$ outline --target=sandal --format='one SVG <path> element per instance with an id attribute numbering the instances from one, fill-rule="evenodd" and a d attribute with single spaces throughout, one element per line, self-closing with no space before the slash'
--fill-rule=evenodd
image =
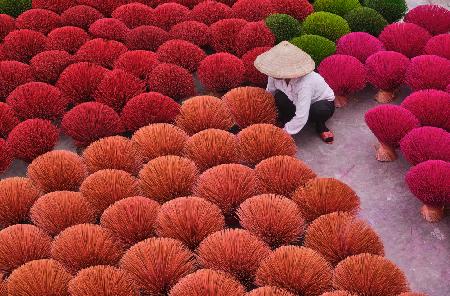
<path id="1" fill-rule="evenodd" d="M 324 132 L 320 134 L 321 139 L 326 143 L 329 144 L 333 144 L 334 138 L 334 134 L 330 131 L 326 132 Z"/>

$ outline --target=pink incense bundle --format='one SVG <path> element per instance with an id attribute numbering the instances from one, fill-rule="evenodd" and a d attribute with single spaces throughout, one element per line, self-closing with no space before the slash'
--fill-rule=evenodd
<path id="1" fill-rule="evenodd" d="M 442 219 L 444 215 L 444 206 L 450 202 L 450 163 L 442 160 L 429 160 L 418 165 L 409 170 L 406 176 L 406 181 L 412 193 L 420 200 L 424 203 L 424 205 L 421 210 L 423 217 L 430 222 L 436 222 Z"/>
<path id="2" fill-rule="evenodd" d="M 368 57 L 377 52 L 384 50 L 384 46 L 382 42 L 375 37 L 365 32 L 353 32 L 343 36 L 338 40 L 336 50 L 336 54 L 340 54 L 354 56 L 363 63 L 365 62 Z"/>
<path id="3" fill-rule="evenodd" d="M 400 53 L 392 51 L 379 51 L 369 57 L 366 61 L 367 78 L 369 83 L 379 89 L 375 99 L 380 103 L 388 103 L 393 101 L 398 93 L 398 89 L 404 81 L 405 75 L 410 62 L 410 61 L 407 57 Z"/>
<path id="4" fill-rule="evenodd" d="M 423 54 L 423 50 L 428 40 L 432 37 L 428 31 L 421 27 L 417 25 L 410 23 L 394 23 L 385 27 L 379 36 L 379 38 L 383 43 L 386 49 L 394 51 L 399 52 L 410 58 Z"/>
<path id="5" fill-rule="evenodd" d="M 342 107 L 348 104 L 348 96 L 353 93 L 363 89 L 366 85 L 366 78 L 367 74 L 364 65 L 356 58 L 352 56 L 336 54 L 324 59 L 318 67 L 318 72 L 322 75 L 333 90 L 336 95 L 335 103 L 337 107 Z"/>
<path id="6" fill-rule="evenodd" d="M 450 133 L 449 133 L 442 129 L 433 127 L 419 127 L 421 128 L 416 128 L 411 131 L 401 140 L 400 145 L 401 150 L 405 157 L 413 166 L 428 160 L 442 160 L 450 162 Z"/>
<path id="7" fill-rule="evenodd" d="M 414 91 L 424 89 L 434 89 L 445 90 L 450 81 L 450 60 L 436 55 L 421 55 L 412 59 L 407 71 L 405 81 L 407 85 L 411 87 Z"/>
<path id="8" fill-rule="evenodd" d="M 412 23 L 420 26 L 425 29 L 433 35 L 448 33 L 450 30 L 450 15 L 449 10 L 444 7 L 437 5 L 420 5 L 409 11 L 404 17 L 404 21 L 408 23 Z"/>
<path id="9" fill-rule="evenodd" d="M 428 40 L 424 50 L 425 54 L 430 55 L 435 55 L 450 59 L 450 34 L 446 33 L 448 34 L 443 34 L 437 35 Z M 450 11 L 449 14 L 450 16 Z"/>
<path id="10" fill-rule="evenodd" d="M 389 105 L 382 105 L 369 110 L 365 115 L 365 120 L 367 124 L 379 141 L 379 143 L 376 147 L 377 152 L 376 155 L 376 160 L 384 162 L 396 160 L 397 156 L 395 150 L 399 145 L 400 140 L 410 131 L 414 128 L 419 126 L 419 120 L 409 111 L 399 106 Z"/>
<path id="11" fill-rule="evenodd" d="M 437 127 L 450 131 L 450 93 L 438 90 L 428 89 L 430 90 L 422 90 L 415 92 L 410 95 L 402 102 L 401 106 L 412 112 L 420 121 L 421 125 Z"/>

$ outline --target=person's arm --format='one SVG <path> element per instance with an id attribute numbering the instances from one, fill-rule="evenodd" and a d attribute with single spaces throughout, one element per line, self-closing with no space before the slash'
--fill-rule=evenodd
<path id="1" fill-rule="evenodd" d="M 295 102 L 296 108 L 296 112 L 294 117 L 285 125 L 284 130 L 288 132 L 289 134 L 294 135 L 301 131 L 307 122 L 309 115 L 310 106 L 311 102 L 311 92 L 309 88 L 303 88 L 299 90 L 297 101 Z"/>
<path id="2" fill-rule="evenodd" d="M 271 77 L 268 78 L 268 83 L 266 89 L 266 91 L 272 93 L 270 94 L 275 95 L 277 89 L 276 88 L 274 83 L 274 79 Z"/>

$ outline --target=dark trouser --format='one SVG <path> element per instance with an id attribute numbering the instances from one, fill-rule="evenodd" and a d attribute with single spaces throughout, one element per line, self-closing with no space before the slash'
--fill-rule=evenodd
<path id="1" fill-rule="evenodd" d="M 318 133 L 321 133 L 329 131 L 325 124 L 326 121 L 333 116 L 335 109 L 335 105 L 333 101 L 323 100 L 311 104 L 310 108 L 308 121 L 314 122 Z M 286 123 L 292 120 L 295 115 L 296 111 L 296 107 L 294 103 L 290 100 L 286 94 L 281 91 L 277 90 L 275 96 L 276 104 L 278 111 L 278 117 L 280 124 L 284 127 Z"/>

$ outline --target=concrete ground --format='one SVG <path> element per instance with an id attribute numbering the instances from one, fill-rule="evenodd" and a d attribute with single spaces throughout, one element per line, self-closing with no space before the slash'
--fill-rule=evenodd
<path id="1" fill-rule="evenodd" d="M 450 296 L 450 214 L 439 223 L 431 224 L 423 220 L 419 212 L 421 204 L 409 191 L 404 181 L 404 177 L 410 166 L 401 156 L 397 161 L 390 163 L 381 163 L 375 160 L 373 146 L 377 141 L 364 122 L 364 112 L 378 104 L 373 99 L 375 90 L 367 89 L 355 97 L 347 107 L 337 110 L 334 116 L 329 122 L 329 127 L 334 131 L 336 138 L 334 145 L 326 145 L 316 136 L 312 127 L 308 126 L 295 138 L 299 148 L 298 157 L 304 161 L 320 176 L 337 178 L 350 185 L 359 195 L 362 207 L 360 216 L 371 224 L 381 237 L 385 246 L 386 257 L 398 265 L 406 274 L 412 290 L 425 293 L 429 296 Z M 4 174 L 0 175 L 0 179 L 13 176 L 24 176 L 26 172 L 26 164 L 20 161 L 15 161 L 12 168 Z M 410 8 L 424 4 L 439 4 L 450 9 L 450 0 L 407 0 Z M 75 151 L 71 138 L 63 136 L 56 149 L 64 149 Z M 405 88 L 396 102 L 398 104 L 410 92 Z"/>
<path id="2" fill-rule="evenodd" d="M 432 4 L 434 4 L 442 6 L 448 8 L 446 9 L 450 9 L 450 1 L 448 0 L 408 0 L 405 2 L 407 2 L 410 9 L 415 7 L 419 5 Z"/>

